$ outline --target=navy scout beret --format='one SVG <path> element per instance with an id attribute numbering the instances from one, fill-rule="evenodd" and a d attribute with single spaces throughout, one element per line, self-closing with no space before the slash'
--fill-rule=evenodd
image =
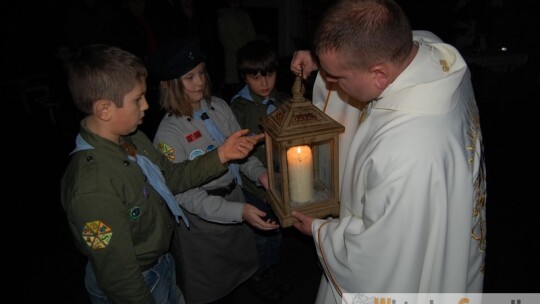
<path id="1" fill-rule="evenodd" d="M 161 47 L 149 58 L 148 65 L 149 71 L 155 75 L 159 80 L 164 81 L 171 80 L 182 76 L 194 68 L 205 59 L 203 55 L 202 55 L 200 50 L 199 39 L 192 37 L 187 38 L 176 39 L 165 44 Z"/>

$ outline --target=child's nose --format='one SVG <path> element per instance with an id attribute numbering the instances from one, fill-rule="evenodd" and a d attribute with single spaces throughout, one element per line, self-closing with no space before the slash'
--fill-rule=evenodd
<path id="1" fill-rule="evenodd" d="M 149 105 L 146 99 L 147 98 L 143 98 L 142 100 L 142 104 L 141 107 L 143 111 L 145 111 L 149 109 Z"/>

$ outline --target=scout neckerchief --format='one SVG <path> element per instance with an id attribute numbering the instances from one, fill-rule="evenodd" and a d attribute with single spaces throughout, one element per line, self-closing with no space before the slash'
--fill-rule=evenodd
<path id="1" fill-rule="evenodd" d="M 207 130 L 210 134 L 213 139 L 218 143 L 218 146 L 222 145 L 225 141 L 225 137 L 207 113 L 205 109 L 200 109 L 194 112 L 194 117 L 199 118 L 203 121 Z M 239 164 L 233 162 L 229 162 L 229 168 L 235 179 L 237 184 L 242 186 L 242 180 L 240 176 Z"/>
<path id="2" fill-rule="evenodd" d="M 189 227 L 189 223 L 187 218 L 176 202 L 174 196 L 170 191 L 161 172 L 160 168 L 153 163 L 146 157 L 138 153 L 132 143 L 124 142 L 122 145 L 128 153 L 128 157 L 131 161 L 135 161 L 139 166 L 143 172 L 151 186 L 159 193 L 166 202 L 169 208 L 175 217 L 176 220 L 179 224 L 179 218 L 180 216 L 188 229 Z M 94 149 L 94 147 L 87 143 L 79 133 L 76 138 L 76 147 L 74 151 L 69 154 L 72 154 L 81 150 L 85 150 Z"/>
<path id="3" fill-rule="evenodd" d="M 237 97 L 241 97 L 247 100 L 254 102 L 254 101 L 250 93 L 248 85 L 245 85 L 243 89 L 238 92 L 231 100 L 231 102 L 235 100 Z M 267 106 L 267 108 L 266 113 L 269 114 L 276 110 L 275 101 L 272 97 L 268 96 L 262 100 L 262 103 Z"/>

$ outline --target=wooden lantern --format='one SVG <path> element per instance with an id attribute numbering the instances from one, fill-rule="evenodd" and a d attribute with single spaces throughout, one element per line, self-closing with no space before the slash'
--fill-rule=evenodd
<path id="1" fill-rule="evenodd" d="M 304 98 L 305 89 L 301 77 L 297 77 L 292 88 L 293 97 L 261 121 L 261 125 L 266 135 L 267 166 L 269 177 L 269 189 L 267 193 L 268 200 L 279 219 L 282 227 L 289 227 L 297 220 L 291 216 L 291 211 L 296 210 L 311 216 L 319 218 L 339 215 L 338 136 L 345 128 L 312 104 L 309 100 Z"/>

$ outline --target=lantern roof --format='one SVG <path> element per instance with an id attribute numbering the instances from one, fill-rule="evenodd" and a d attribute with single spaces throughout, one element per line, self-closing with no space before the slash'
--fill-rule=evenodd
<path id="1" fill-rule="evenodd" d="M 311 103 L 312 102 L 304 97 L 305 89 L 301 77 L 297 76 L 292 87 L 292 97 L 270 114 L 261 120 L 261 124 L 265 131 L 273 138 L 278 141 L 288 140 L 303 137 L 327 134 L 329 135 L 334 134 L 341 133 L 345 130 L 344 126 L 337 122 Z"/>

